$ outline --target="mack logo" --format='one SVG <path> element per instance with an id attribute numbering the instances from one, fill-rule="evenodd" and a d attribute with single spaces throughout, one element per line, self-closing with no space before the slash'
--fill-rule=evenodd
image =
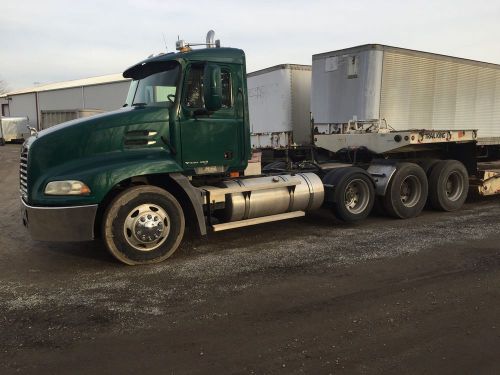
<path id="1" fill-rule="evenodd" d="M 186 161 L 185 164 L 190 165 L 207 165 L 208 163 L 208 161 L 206 160 L 202 161 Z"/>

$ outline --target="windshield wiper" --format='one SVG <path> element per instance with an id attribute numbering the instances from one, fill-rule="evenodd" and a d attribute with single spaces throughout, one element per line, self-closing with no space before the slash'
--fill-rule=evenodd
<path id="1" fill-rule="evenodd" d="M 140 106 L 146 106 L 147 104 L 148 103 L 140 102 L 138 103 L 133 103 L 132 105 L 133 107 Z"/>

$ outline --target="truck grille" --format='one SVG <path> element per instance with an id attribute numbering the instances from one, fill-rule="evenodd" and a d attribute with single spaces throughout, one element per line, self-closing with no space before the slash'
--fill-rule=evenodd
<path id="1" fill-rule="evenodd" d="M 27 174 L 28 168 L 28 148 L 23 146 L 21 151 L 20 162 L 20 193 L 23 200 L 27 201 L 28 195 L 28 172 Z"/>

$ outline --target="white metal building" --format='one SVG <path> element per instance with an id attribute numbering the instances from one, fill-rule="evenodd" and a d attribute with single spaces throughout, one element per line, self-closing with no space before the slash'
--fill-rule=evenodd
<path id="1" fill-rule="evenodd" d="M 9 102 L 3 94 L 1 94 L 0 97 L 0 116 L 10 116 L 9 111 L 8 104 Z"/>
<path id="2" fill-rule="evenodd" d="M 123 78 L 121 74 L 108 75 L 69 81 L 43 85 L 11 92 L 0 96 L 1 116 L 28 117 L 30 126 L 41 129 L 42 111 L 64 111 L 89 110 L 108 111 L 120 108 L 124 104 L 131 80 Z"/>

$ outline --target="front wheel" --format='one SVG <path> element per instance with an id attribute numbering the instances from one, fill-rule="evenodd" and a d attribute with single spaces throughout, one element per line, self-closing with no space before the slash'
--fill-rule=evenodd
<path id="1" fill-rule="evenodd" d="M 185 227 L 185 221 L 182 209 L 175 197 L 166 191 L 158 187 L 146 185 L 142 185 L 130 188 L 119 194 L 106 209 L 103 220 L 103 236 L 106 247 L 117 260 L 129 265 L 145 264 L 161 262 L 173 254 L 181 242 Z"/>

